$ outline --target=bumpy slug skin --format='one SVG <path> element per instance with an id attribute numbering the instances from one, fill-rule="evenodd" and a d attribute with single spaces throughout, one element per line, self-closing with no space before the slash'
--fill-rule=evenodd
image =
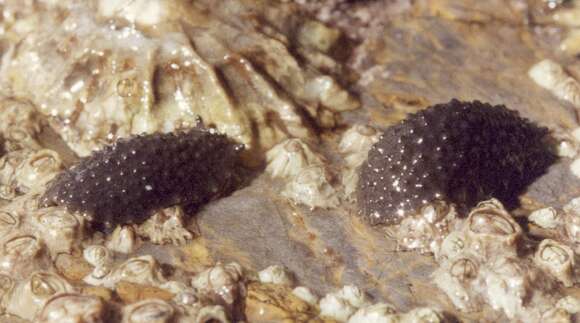
<path id="1" fill-rule="evenodd" d="M 454 99 L 448 103 L 435 105 L 410 116 L 400 123 L 386 130 L 369 152 L 367 161 L 361 166 L 358 188 L 358 202 L 363 216 L 372 224 L 397 224 L 409 213 L 437 199 L 455 203 L 460 209 L 472 207 L 479 201 L 495 197 L 507 205 L 515 205 L 519 194 L 537 177 L 542 174 L 557 159 L 546 142 L 549 130 L 537 126 L 502 105 L 495 106 L 477 101 L 471 102 L 461 102 Z"/>
<path id="2" fill-rule="evenodd" d="M 202 129 L 196 128 L 178 133 L 142 135 L 127 139 L 121 139 L 114 144 L 94 153 L 58 176 L 52 182 L 40 201 L 41 206 L 64 205 L 71 211 L 83 212 L 92 216 L 95 223 L 105 224 L 105 229 L 120 223 L 138 223 L 144 221 L 154 210 L 177 204 L 196 207 L 214 198 L 227 193 L 239 182 L 237 174 L 241 146 L 233 144 L 226 136 Z"/>

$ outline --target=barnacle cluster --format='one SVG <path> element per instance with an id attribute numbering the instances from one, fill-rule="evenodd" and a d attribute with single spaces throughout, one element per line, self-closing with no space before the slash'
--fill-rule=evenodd
<path id="1" fill-rule="evenodd" d="M 196 125 L 198 117 L 249 148 L 248 158 L 258 158 L 260 152 L 289 137 L 307 138 L 315 127 L 334 127 L 340 112 L 357 108 L 359 104 L 332 76 L 341 72 L 341 67 L 328 53 L 340 40 L 340 32 L 299 14 L 295 6 L 281 2 L 274 11 L 261 2 L 231 1 L 119 1 L 92 0 L 79 4 L 73 1 L 41 1 L 37 7 L 8 3 L 7 11 L 19 16 L 17 21 L 6 19 L 4 29 L 13 52 L 1 78 L 6 90 L 30 99 L 51 121 L 54 128 L 79 155 L 86 156 L 93 150 L 117 139 L 144 132 L 167 132 Z M 27 32 L 33 26 L 38 32 Z"/>
<path id="2" fill-rule="evenodd" d="M 448 296 L 456 307 L 465 312 L 480 311 L 486 303 L 493 308 L 501 311 L 510 319 L 521 319 L 533 321 L 549 320 L 555 314 L 554 310 L 563 294 L 561 286 L 573 286 L 576 280 L 574 251 L 563 242 L 547 239 L 534 246 L 536 252 L 530 253 L 523 252 L 529 242 L 521 227 L 496 199 L 481 203 L 470 212 L 468 217 L 458 225 L 457 229 L 448 234 L 434 253 L 440 267 L 433 273 L 434 281 Z M 563 311 L 558 314 L 570 320 L 574 312 Z"/>

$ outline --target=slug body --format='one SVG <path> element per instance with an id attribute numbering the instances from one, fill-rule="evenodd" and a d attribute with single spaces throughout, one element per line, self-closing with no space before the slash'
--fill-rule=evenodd
<path id="1" fill-rule="evenodd" d="M 180 205 L 197 207 L 232 190 L 238 182 L 237 170 L 241 146 L 233 144 L 226 136 L 205 129 L 195 128 L 187 131 L 165 134 L 142 135 L 126 139 L 122 139 L 82 160 L 76 165 L 56 177 L 51 183 L 40 201 L 41 206 L 64 205 L 70 210 L 85 213 L 93 217 L 93 222 L 103 224 L 108 228 L 116 224 L 143 222 L 155 210 L 173 205 Z"/>
<path id="2" fill-rule="evenodd" d="M 440 200 L 453 203 L 461 209 L 472 207 L 479 201 L 495 197 L 508 205 L 516 203 L 518 195 L 537 177 L 542 174 L 557 159 L 546 143 L 548 130 L 537 126 L 502 105 L 496 106 L 479 102 L 461 102 L 454 99 L 448 103 L 435 105 L 410 116 L 400 123 L 387 129 L 369 152 L 367 160 L 361 167 L 358 188 L 358 202 L 363 216 L 372 224 L 398 224 L 409 212 L 415 212 L 423 206 L 436 200 Z"/>

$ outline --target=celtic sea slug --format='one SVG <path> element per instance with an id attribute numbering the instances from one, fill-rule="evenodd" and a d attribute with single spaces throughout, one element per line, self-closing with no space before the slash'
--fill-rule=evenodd
<path id="1" fill-rule="evenodd" d="M 73 167 L 57 176 L 50 184 L 40 201 L 40 206 L 63 205 L 68 209 L 91 215 L 94 223 L 104 225 L 106 230 L 117 224 L 143 222 L 155 210 L 177 204 L 192 207 L 197 207 L 217 197 L 230 192 L 239 181 L 238 172 L 239 156 L 243 146 L 232 143 L 225 135 L 218 134 L 211 130 L 195 128 L 175 133 L 141 135 L 126 139 L 120 139 L 115 143 L 83 159 Z"/>
<path id="2" fill-rule="evenodd" d="M 471 102 L 461 102 L 455 99 L 447 103 L 435 105 L 410 116 L 405 120 L 387 129 L 369 151 L 367 161 L 361 165 L 357 196 L 362 215 L 372 224 L 397 224 L 408 214 L 435 200 L 440 200 L 452 203 L 464 210 L 475 205 L 479 201 L 494 197 L 509 205 L 515 205 L 519 194 L 537 177 L 545 172 L 556 158 L 546 140 L 549 136 L 548 129 L 537 126 L 502 105 L 495 106 L 477 101 Z"/>

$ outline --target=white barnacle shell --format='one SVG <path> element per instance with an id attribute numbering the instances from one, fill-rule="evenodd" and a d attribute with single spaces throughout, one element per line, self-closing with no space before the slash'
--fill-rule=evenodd
<path id="1" fill-rule="evenodd" d="M 82 240 L 82 236 L 84 225 L 84 218 L 80 217 L 76 217 L 72 214 L 66 211 L 65 207 L 51 207 L 47 208 L 42 208 L 32 212 L 32 217 L 33 223 L 38 230 L 40 236 L 53 256 L 59 253 L 70 253 L 75 243 Z"/>
<path id="2" fill-rule="evenodd" d="M 569 247 L 551 239 L 545 239 L 539 245 L 534 257 L 534 261 L 538 264 L 539 267 L 547 271 L 554 276 L 567 287 L 573 286 L 575 282 L 574 269 L 575 263 L 573 250 Z"/>
<path id="3" fill-rule="evenodd" d="M 401 322 L 411 322 L 432 323 L 436 323 L 443 322 L 443 316 L 441 313 L 434 309 L 426 307 L 419 307 L 412 310 L 402 315 Z"/>
<path id="4" fill-rule="evenodd" d="M 479 274 L 479 266 L 476 260 L 470 257 L 459 257 L 455 259 L 447 259 L 442 262 L 437 270 L 433 274 L 433 280 L 440 289 L 446 293 L 456 307 L 462 311 L 468 312 L 480 310 L 481 304 L 481 299 L 476 294 L 472 286 Z"/>
<path id="5" fill-rule="evenodd" d="M 545 59 L 532 66 L 528 72 L 528 74 L 538 85 L 550 91 L 553 95 L 562 100 L 570 102 L 576 107 L 580 107 L 580 83 L 565 72 L 561 66 L 555 62 L 549 59 Z"/>
<path id="6" fill-rule="evenodd" d="M 106 306 L 104 302 L 101 298 L 95 296 L 67 293 L 63 293 L 55 296 L 48 300 L 42 309 L 35 321 L 41 323 L 60 323 L 64 322 L 71 323 L 98 323 L 106 321 Z"/>
<path id="7" fill-rule="evenodd" d="M 112 278 L 115 284 L 119 281 L 123 281 L 146 285 L 159 286 L 166 282 L 166 280 L 163 276 L 158 263 L 153 257 L 148 255 L 131 258 L 114 270 L 112 274 Z"/>
<path id="8" fill-rule="evenodd" d="M 555 209 L 551 207 L 547 207 L 533 211 L 529 216 L 528 219 L 537 225 L 543 228 L 548 229 L 556 229 L 561 222 L 561 218 L 558 213 Z"/>
<path id="9" fill-rule="evenodd" d="M 154 299 L 148 299 L 126 306 L 123 310 L 123 316 L 122 323 L 167 323 L 171 322 L 175 316 L 175 310 L 172 305 L 162 300 Z"/>
<path id="10" fill-rule="evenodd" d="M 329 317 L 341 322 L 346 322 L 349 318 L 358 309 L 370 305 L 369 301 L 365 293 L 356 286 L 346 285 L 340 290 L 336 292 L 328 294 L 321 299 L 319 303 L 321 314 L 323 316 Z"/>
<path id="11" fill-rule="evenodd" d="M 346 322 L 350 316 L 354 314 L 357 309 L 349 303 L 349 302 L 336 294 L 330 293 L 325 296 L 321 299 L 319 303 L 320 311 L 320 315 L 324 317 L 328 317 L 341 322 Z"/>
<path id="12" fill-rule="evenodd" d="M 416 214 L 404 218 L 399 225 L 395 234 L 399 246 L 406 250 L 418 250 L 422 252 L 429 252 L 438 253 L 442 243 L 451 230 L 457 214 L 453 206 L 442 202 L 427 204 Z"/>
<path id="13" fill-rule="evenodd" d="M 326 75 L 322 75 L 311 79 L 305 86 L 305 95 L 312 100 L 317 100 L 324 106 L 334 111 L 346 111 L 355 109 L 359 106 L 359 102 L 356 100 L 346 91 L 332 78 Z"/>
<path id="14" fill-rule="evenodd" d="M 46 149 L 42 149 L 31 154 L 22 164 L 18 169 L 16 174 L 19 185 L 31 190 L 36 190 L 44 188 L 45 184 L 57 175 L 63 168 L 63 163 L 58 153 L 52 150 Z"/>
<path id="15" fill-rule="evenodd" d="M 356 308 L 359 308 L 370 305 L 369 300 L 365 292 L 356 286 L 350 285 L 345 285 L 342 289 L 337 292 L 338 296 L 343 298 Z"/>
<path id="16" fill-rule="evenodd" d="M 98 285 L 101 279 L 102 279 L 111 272 L 112 268 L 112 256 L 110 251 L 106 247 L 98 245 L 92 245 L 84 249 L 83 254 L 84 259 L 90 264 L 95 267 L 91 273 L 84 278 L 85 282 L 92 285 Z"/>
<path id="17" fill-rule="evenodd" d="M 212 305 L 208 306 L 205 306 L 201 308 L 198 314 L 195 323 L 207 323 L 211 322 L 222 323 L 229 323 L 230 321 L 227 314 L 225 309 L 221 306 L 217 305 Z"/>
<path id="18" fill-rule="evenodd" d="M 580 312 L 580 298 L 579 298 L 572 296 L 567 296 L 562 298 L 556 303 L 556 307 L 561 308 L 565 310 L 569 313 L 572 314 L 576 314 Z"/>
<path id="19" fill-rule="evenodd" d="M 293 289 L 292 294 L 296 296 L 302 300 L 308 303 L 308 304 L 315 305 L 317 304 L 319 300 L 317 296 L 308 288 L 303 286 L 300 286 Z"/>
<path id="20" fill-rule="evenodd" d="M 279 177 L 288 179 L 297 176 L 301 171 L 310 166 L 315 165 L 321 165 L 325 163 L 323 157 L 314 152 L 302 139 L 292 138 L 284 141 L 271 148 L 266 154 L 267 166 L 265 171 L 275 178 Z"/>
<path id="21" fill-rule="evenodd" d="M 356 189 L 359 178 L 358 169 L 364 162 L 372 145 L 378 141 L 379 134 L 378 134 L 377 130 L 370 126 L 357 124 L 353 126 L 344 133 L 339 144 L 339 152 L 345 155 L 345 163 L 347 167 L 343 173 L 342 179 L 342 183 L 344 187 L 346 196 L 351 199 Z"/>
<path id="22" fill-rule="evenodd" d="M 16 315 L 22 318 L 32 320 L 40 309 L 45 305 L 46 301 L 57 294 L 73 292 L 74 288 L 63 278 L 55 274 L 47 272 L 35 272 L 26 280 L 17 284 L 6 307 L 6 311 L 11 314 Z"/>
<path id="23" fill-rule="evenodd" d="M 109 18 L 113 17 L 122 18 L 128 20 L 129 22 L 144 25 L 155 25 L 168 20 L 171 16 L 172 8 L 174 1 L 152 0 L 138 0 L 136 1 L 127 0 L 123 1 L 98 1 L 98 12 L 101 16 Z"/>
<path id="24" fill-rule="evenodd" d="M 352 315 L 348 321 L 348 323 L 375 323 L 396 322 L 398 318 L 397 312 L 394 306 L 390 304 L 384 303 L 379 303 L 359 309 L 354 315 Z"/>
<path id="25" fill-rule="evenodd" d="M 12 232 L 17 229 L 20 223 L 20 218 L 16 213 L 8 211 L 0 210 L 0 238 L 2 238 L 6 236 Z"/>
<path id="26" fill-rule="evenodd" d="M 565 234 L 570 242 L 575 245 L 575 251 L 579 253 L 580 247 L 580 198 L 574 198 L 571 202 L 564 206 L 564 211 L 566 212 L 563 218 L 564 228 Z"/>
<path id="27" fill-rule="evenodd" d="M 278 265 L 274 265 L 268 267 L 262 271 L 258 272 L 258 275 L 260 282 L 265 283 L 279 284 L 283 285 L 292 286 L 294 285 L 294 280 L 292 276 L 285 267 Z"/>
<path id="28" fill-rule="evenodd" d="M 118 226 L 113 232 L 110 237 L 106 244 L 107 248 L 113 251 L 124 254 L 129 254 L 134 251 L 137 245 L 137 239 L 135 231 L 132 226 Z"/>
<path id="29" fill-rule="evenodd" d="M 217 298 L 229 305 L 233 305 L 238 299 L 243 288 L 241 285 L 241 281 L 243 277 L 242 267 L 236 263 L 232 263 L 225 265 L 219 263 L 214 266 L 198 274 L 192 278 L 191 284 L 196 290 L 210 299 Z"/>
<path id="30" fill-rule="evenodd" d="M 524 299 L 532 287 L 530 279 L 533 273 L 531 272 L 532 268 L 524 266 L 515 259 L 505 257 L 499 259 L 491 264 L 490 268 L 484 267 L 486 269 L 480 274 L 484 277 L 486 286 L 485 293 L 486 301 L 493 308 L 497 310 L 502 310 L 508 318 L 513 319 L 523 311 Z"/>
<path id="31" fill-rule="evenodd" d="M 159 244 L 171 243 L 177 245 L 183 245 L 189 240 L 193 238 L 193 234 L 187 229 L 184 223 L 184 213 L 181 206 L 174 206 L 163 209 L 157 211 L 143 223 L 137 227 L 137 232 L 140 236 L 148 238 L 152 243 Z"/>
<path id="32" fill-rule="evenodd" d="M 330 176 L 324 166 L 320 165 L 315 165 L 304 169 L 294 177 L 291 181 L 287 183 L 281 195 L 288 198 L 296 203 L 303 204 L 311 208 L 332 208 L 338 206 L 339 202 L 338 196 L 336 191 L 330 182 Z"/>
<path id="33" fill-rule="evenodd" d="M 494 246 L 501 246 L 515 253 L 515 245 L 517 241 L 521 236 L 522 230 L 512 217 L 503 207 L 499 201 L 493 199 L 478 204 L 470 213 L 467 219 L 467 235 L 476 245 L 472 247 L 479 249 L 482 253 L 495 253 Z"/>
<path id="34" fill-rule="evenodd" d="M 342 137 L 338 148 L 340 153 L 347 155 L 346 162 L 347 165 L 353 167 L 359 167 L 366 159 L 368 152 L 372 145 L 378 141 L 379 134 L 376 129 L 368 125 L 356 124 L 347 130 Z"/>
<path id="35" fill-rule="evenodd" d="M 10 238 L 4 241 L 1 247 L 0 258 L 0 270 L 16 277 L 26 277 L 31 273 L 36 270 L 44 264 L 48 263 L 50 260 L 46 254 L 44 246 L 38 238 L 34 236 L 16 232 L 16 234 Z"/>

